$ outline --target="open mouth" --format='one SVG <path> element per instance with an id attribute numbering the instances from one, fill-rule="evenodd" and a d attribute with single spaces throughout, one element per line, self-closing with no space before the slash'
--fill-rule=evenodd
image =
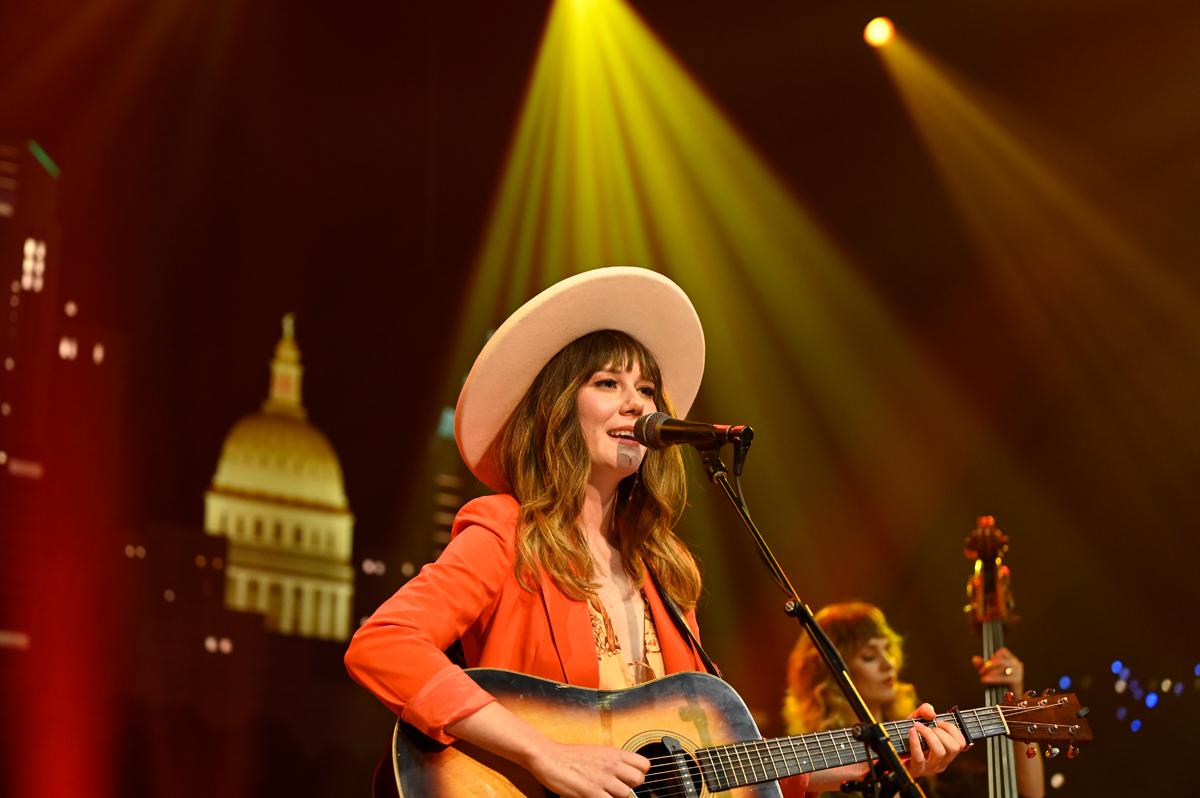
<path id="1" fill-rule="evenodd" d="M 622 430 L 610 430 L 606 433 L 611 437 L 616 439 L 623 443 L 637 445 L 637 441 L 634 437 L 632 430 Z"/>

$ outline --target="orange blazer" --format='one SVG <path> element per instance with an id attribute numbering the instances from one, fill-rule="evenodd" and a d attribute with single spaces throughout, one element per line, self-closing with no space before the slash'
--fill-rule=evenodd
<path id="1" fill-rule="evenodd" d="M 447 744 L 455 741 L 443 728 L 495 700 L 442 653 L 460 638 L 468 666 L 502 668 L 584 687 L 599 687 L 599 668 L 587 602 L 568 598 L 546 577 L 538 593 L 527 591 L 517 583 L 513 570 L 518 503 L 512 495 L 495 495 L 473 500 L 460 510 L 452 528 L 452 539 L 444 552 L 382 605 L 354 635 L 344 659 L 350 675 L 407 722 L 433 738 Z M 643 586 L 656 626 L 666 673 L 704 669 L 703 664 L 673 623 L 648 575 Z M 685 616 L 693 634 L 699 635 L 693 612 Z"/>

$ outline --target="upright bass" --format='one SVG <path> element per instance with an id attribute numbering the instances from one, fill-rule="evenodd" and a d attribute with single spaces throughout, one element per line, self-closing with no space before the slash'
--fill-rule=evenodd
<path id="1" fill-rule="evenodd" d="M 982 634 L 984 660 L 989 660 L 1004 646 L 1003 629 L 1006 623 L 1017 618 L 1013 613 L 1015 604 L 1011 590 L 1009 567 L 1002 562 L 1008 550 L 1008 536 L 996 528 L 993 516 L 984 516 L 977 519 L 977 528 L 966 538 L 964 552 L 966 558 L 974 560 L 974 571 L 967 584 L 968 605 L 964 608 L 973 626 Z M 989 798 L 1018 798 L 1013 744 L 1006 738 L 988 738 L 987 743 Z M 987 704 L 999 703 L 1004 697 L 1005 686 L 988 686 L 985 693 Z"/>

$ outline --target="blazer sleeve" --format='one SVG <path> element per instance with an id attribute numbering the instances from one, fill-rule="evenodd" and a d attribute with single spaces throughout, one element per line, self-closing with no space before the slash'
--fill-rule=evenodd
<path id="1" fill-rule="evenodd" d="M 449 744 L 456 739 L 444 731 L 444 726 L 471 714 L 495 700 L 443 654 L 494 602 L 512 569 L 514 526 L 483 499 L 465 505 L 456 519 L 453 538 L 436 562 L 429 564 L 381 606 L 354 635 L 345 656 L 346 668 L 354 680 L 368 689 L 402 719 L 437 741 Z M 505 505 L 515 512 L 515 501 Z"/>

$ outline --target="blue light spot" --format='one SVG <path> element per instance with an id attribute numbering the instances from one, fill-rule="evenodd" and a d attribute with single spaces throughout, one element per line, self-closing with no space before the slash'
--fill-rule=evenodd
<path id="1" fill-rule="evenodd" d="M 1068 676 L 1064 675 L 1059 679 L 1058 683 L 1059 689 L 1064 690 L 1068 690 L 1072 683 L 1072 679 Z"/>
<path id="2" fill-rule="evenodd" d="M 1194 675 L 1200 677 L 1200 664 L 1197 664 L 1194 669 Z"/>
<path id="3" fill-rule="evenodd" d="M 1116 710 L 1116 716 L 1118 720 L 1122 720 L 1126 717 L 1127 713 L 1126 707 L 1122 706 Z"/>
<path id="4" fill-rule="evenodd" d="M 1153 692 L 1147 694 L 1145 698 L 1145 704 L 1148 708 L 1152 708 L 1157 705 L 1159 697 L 1157 693 Z"/>
<path id="5" fill-rule="evenodd" d="M 1134 719 L 1131 724 L 1131 731 L 1135 732 L 1139 731 L 1142 726 L 1142 721 Z"/>
<path id="6" fill-rule="evenodd" d="M 1114 675 L 1119 674 L 1123 666 L 1122 661 L 1118 660 L 1114 660 L 1111 666 L 1111 671 Z"/>
<path id="7" fill-rule="evenodd" d="M 1120 671 L 1119 678 L 1123 680 L 1128 680 L 1130 673 L 1130 669 L 1127 667 L 1123 667 Z"/>
<path id="8" fill-rule="evenodd" d="M 1173 692 L 1177 695 L 1181 695 L 1184 689 L 1184 686 L 1182 682 L 1176 682 L 1173 688 Z"/>
<path id="9" fill-rule="evenodd" d="M 454 434 L 455 408 L 449 406 L 444 408 L 440 416 L 437 431 L 437 437 L 448 440 L 454 440 Z"/>

